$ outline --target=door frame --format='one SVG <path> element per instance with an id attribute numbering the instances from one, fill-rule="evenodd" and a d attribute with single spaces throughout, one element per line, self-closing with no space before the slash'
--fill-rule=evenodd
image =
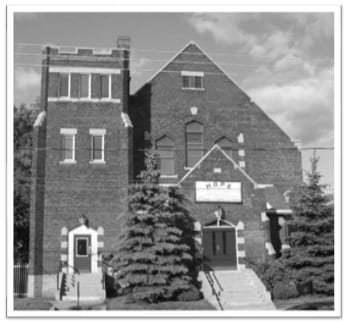
<path id="1" fill-rule="evenodd" d="M 238 239 L 238 226 L 237 226 L 232 223 L 225 220 L 222 221 L 228 225 L 211 225 L 203 226 L 202 229 L 202 248 L 204 247 L 204 243 L 203 245 L 204 239 L 204 229 L 208 229 L 217 230 L 222 229 L 220 230 L 227 229 L 231 229 L 233 228 L 235 232 L 235 241 L 236 261 L 236 270 L 239 270 L 239 258 Z M 203 256 L 204 254 L 204 248 L 203 250 Z"/>
<path id="2" fill-rule="evenodd" d="M 68 264 L 75 267 L 74 254 L 75 256 L 75 235 L 87 236 L 88 235 L 90 236 L 91 258 L 91 262 L 90 273 L 98 273 L 98 235 L 97 231 L 91 228 L 86 227 L 86 225 L 82 225 L 70 231 L 68 235 Z M 67 268 L 68 273 L 72 273 L 74 271 L 70 268 Z"/>

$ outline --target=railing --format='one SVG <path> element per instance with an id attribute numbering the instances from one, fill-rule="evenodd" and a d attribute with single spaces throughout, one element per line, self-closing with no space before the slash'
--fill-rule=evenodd
<path id="1" fill-rule="evenodd" d="M 62 285 L 65 278 L 66 280 L 66 274 L 65 272 L 61 272 L 63 271 L 63 267 L 72 269 L 73 271 L 73 276 L 76 274 L 80 275 L 80 271 L 75 267 L 65 262 L 60 261 L 57 274 L 57 291 L 59 291 L 59 297 L 61 301 L 62 299 L 63 293 L 63 289 Z M 81 282 L 77 281 L 77 307 L 79 307 L 80 295 L 80 283 Z M 61 281 L 59 281 L 60 275 L 61 273 L 62 275 Z"/>
<path id="2" fill-rule="evenodd" d="M 14 274 L 13 272 L 14 280 L 14 296 L 18 297 L 21 296 L 25 296 L 27 295 L 28 283 L 28 268 L 29 268 L 28 264 L 18 264 L 14 265 Z"/>
<path id="3" fill-rule="evenodd" d="M 223 309 L 223 307 L 220 300 L 220 292 L 217 292 L 214 285 L 214 280 L 209 271 L 204 271 L 204 273 L 210 286 L 212 290 L 212 295 L 215 296 L 216 299 L 219 306 L 222 311 Z M 221 286 L 219 282 L 218 281 L 216 281 L 220 289 L 221 289 Z M 215 275 L 214 273 L 214 278 L 217 280 Z"/>

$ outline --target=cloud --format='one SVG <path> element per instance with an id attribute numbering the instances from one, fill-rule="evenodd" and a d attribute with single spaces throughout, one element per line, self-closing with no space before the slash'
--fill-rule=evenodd
<path id="1" fill-rule="evenodd" d="M 31 68 L 27 69 L 22 67 L 19 67 L 15 69 L 15 76 L 14 81 L 15 85 L 15 89 L 21 91 L 25 91 L 33 87 L 38 87 L 40 84 L 41 76 L 39 72 Z"/>
<path id="2" fill-rule="evenodd" d="M 250 90 L 249 93 L 255 101 L 273 119 L 294 139 L 300 139 L 304 145 L 332 145 L 333 135 L 333 70 L 329 68 L 323 70 L 313 78 L 308 78 L 281 85 L 274 84 L 267 86 L 262 86 Z"/>

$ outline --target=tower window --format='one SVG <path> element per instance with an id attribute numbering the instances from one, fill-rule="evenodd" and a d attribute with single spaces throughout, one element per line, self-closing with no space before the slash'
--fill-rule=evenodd
<path id="1" fill-rule="evenodd" d="M 203 156 L 204 151 L 203 144 L 203 126 L 199 123 L 195 122 L 191 122 L 186 125 L 185 135 L 186 141 L 186 167 L 193 167 Z"/>
<path id="2" fill-rule="evenodd" d="M 105 156 L 104 152 L 105 146 L 105 136 L 106 132 L 105 129 L 90 129 L 89 134 L 90 132 L 91 138 L 91 163 L 104 163 L 105 161 Z"/>
<path id="3" fill-rule="evenodd" d="M 75 137 L 77 133 L 77 129 L 61 129 L 60 134 L 61 132 L 61 162 L 64 163 L 75 163 Z"/>
<path id="4" fill-rule="evenodd" d="M 158 156 L 157 163 L 162 175 L 173 175 L 174 173 L 174 141 L 169 138 L 170 137 L 165 136 L 157 141 L 156 140 L 156 145 Z"/>
<path id="5" fill-rule="evenodd" d="M 72 73 L 71 76 L 71 91 L 70 89 L 71 98 L 88 98 L 89 96 L 89 76 L 88 74 L 84 74 Z"/>

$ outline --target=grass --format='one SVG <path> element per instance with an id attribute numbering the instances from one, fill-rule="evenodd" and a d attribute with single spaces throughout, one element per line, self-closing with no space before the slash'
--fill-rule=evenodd
<path id="1" fill-rule="evenodd" d="M 107 310 L 215 310 L 215 308 L 205 300 L 203 299 L 196 301 L 190 301 L 186 302 L 178 301 L 170 301 L 148 304 L 150 303 L 138 303 L 126 304 L 124 301 L 126 297 L 118 297 L 114 298 L 107 299 Z"/>
<path id="2" fill-rule="evenodd" d="M 124 297 L 118 297 L 114 298 L 110 298 L 106 300 L 107 310 L 215 310 L 215 308 L 205 300 L 192 301 L 188 302 L 172 301 L 164 302 L 153 304 L 125 304 Z M 14 298 L 14 310 L 49 310 L 52 305 L 47 298 Z"/>
<path id="3" fill-rule="evenodd" d="M 273 302 L 277 309 L 280 310 L 286 310 L 295 306 L 304 305 L 302 304 L 319 303 L 334 303 L 334 297 L 332 296 L 325 296 L 311 295 L 307 295 L 305 296 L 301 296 L 299 297 L 286 300 L 274 300 Z M 333 310 L 328 308 L 327 310 Z"/>
<path id="4" fill-rule="evenodd" d="M 36 297 L 38 298 L 14 298 L 14 310 L 49 310 L 52 305 L 51 305 L 50 301 L 46 298 Z"/>

